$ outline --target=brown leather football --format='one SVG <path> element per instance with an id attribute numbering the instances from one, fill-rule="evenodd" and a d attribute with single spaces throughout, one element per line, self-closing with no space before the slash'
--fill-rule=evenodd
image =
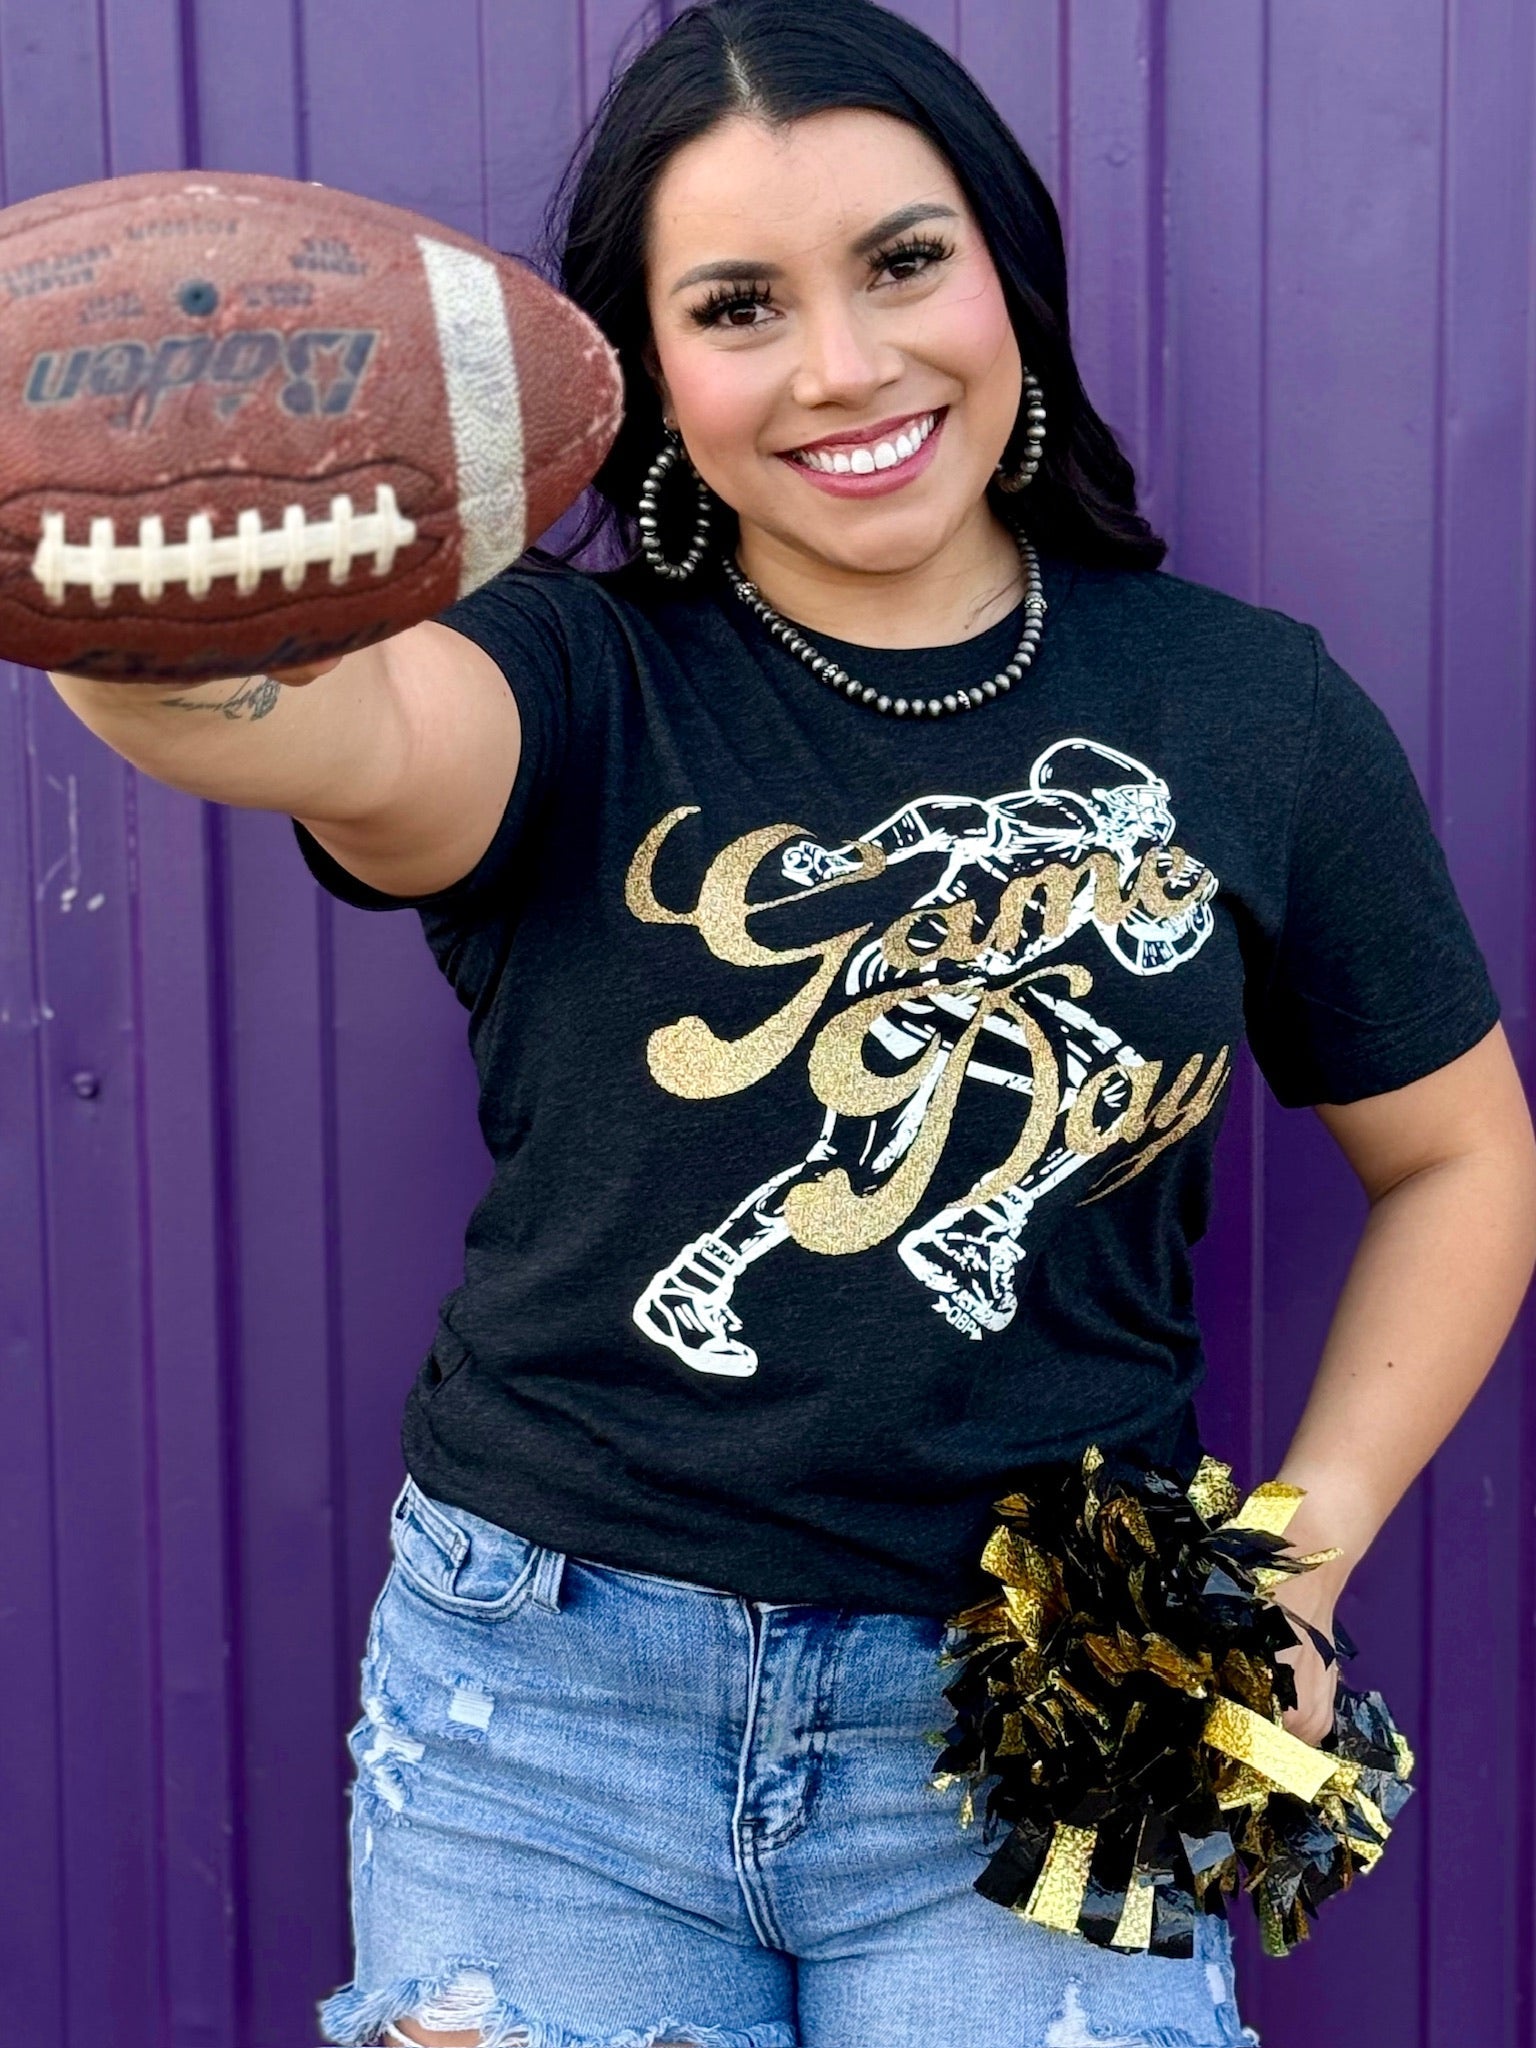
<path id="1" fill-rule="evenodd" d="M 148 173 L 51 193 L 0 212 L 0 657 L 104 680 L 189 682 L 326 661 L 430 617 L 501 570 L 573 503 L 604 458 L 620 423 L 622 382 L 615 354 L 590 319 L 529 269 L 419 215 L 333 189 L 263 176 L 221 173 Z"/>

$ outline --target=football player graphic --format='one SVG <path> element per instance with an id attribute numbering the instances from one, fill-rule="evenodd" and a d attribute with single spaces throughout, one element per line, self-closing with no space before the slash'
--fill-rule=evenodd
<path id="1" fill-rule="evenodd" d="M 829 1109 L 809 1151 L 746 1195 L 723 1221 L 688 1244 L 648 1284 L 632 1311 L 640 1330 L 698 1372 L 749 1377 L 759 1363 L 731 1301 L 740 1274 L 795 1234 L 785 1210 L 793 1194 L 840 1168 L 859 1190 L 879 1188 L 918 1144 L 950 1060 L 963 1036 L 968 1050 L 962 1081 L 1036 1097 L 1043 1045 L 1058 1077 L 1053 1123 L 1031 1166 L 1003 1187 L 928 1215 L 897 1240 L 899 1259 L 952 1327 L 973 1340 L 1004 1329 L 1014 1317 L 1028 1221 L 1037 1204 L 1106 1153 L 1067 1143 L 1067 1122 L 1087 1076 L 1098 1072 L 1097 1107 L 1111 1121 L 1128 1108 L 1148 1061 L 1079 1000 L 1094 984 L 1086 970 L 1049 958 L 1090 925 L 1118 966 L 1139 977 L 1171 973 L 1211 936 L 1216 876 L 1171 845 L 1175 825 L 1167 783 L 1134 757 L 1086 739 L 1071 737 L 1041 753 L 1023 790 L 989 799 L 935 794 L 909 803 L 855 844 L 833 847 L 800 837 L 777 856 L 784 881 L 807 888 L 853 872 L 875 846 L 888 868 L 919 861 L 939 878 L 914 900 L 895 963 L 887 937 L 869 939 L 849 955 L 840 987 L 850 1003 L 906 984 L 913 993 L 872 1010 L 867 1029 L 896 1073 L 927 1063 L 921 1078 L 895 1107 L 856 1117 Z M 943 907 L 995 898 L 1011 883 L 1050 870 L 1066 877 L 1071 894 L 1054 917 L 1031 895 L 1016 930 L 945 958 L 954 923 Z M 1161 878 L 1149 907 L 1132 887 L 1150 857 Z M 1106 871 L 1131 895 L 1106 909 L 1101 881 Z"/>

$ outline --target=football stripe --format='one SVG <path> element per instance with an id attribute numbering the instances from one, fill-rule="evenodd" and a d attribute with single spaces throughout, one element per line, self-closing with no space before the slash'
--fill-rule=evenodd
<path id="1" fill-rule="evenodd" d="M 433 307 L 456 457 L 462 546 L 459 596 L 476 589 L 522 553 L 526 538 L 523 416 L 519 381 L 501 281 L 494 264 L 469 251 L 418 235 Z"/>

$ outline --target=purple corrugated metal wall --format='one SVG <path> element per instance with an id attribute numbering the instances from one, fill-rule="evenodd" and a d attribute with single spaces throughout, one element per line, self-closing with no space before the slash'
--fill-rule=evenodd
<path id="1" fill-rule="evenodd" d="M 283 819 L 213 810 L 138 777 L 77 726 L 40 678 L 0 667 L 0 1542 L 0 2010 L 17 2037 L 93 2048 L 302 2048 L 316 2039 L 312 2002 L 346 1975 L 343 1756 L 367 1611 L 384 1572 L 399 1410 L 485 1176 L 460 1013 L 409 917 L 375 919 L 332 906 L 305 877 Z M 908 0 L 904 10 L 961 55 L 1015 125 L 1061 202 L 1073 264 L 1076 338 L 1089 390 L 1132 451 L 1176 570 L 1311 619 L 1390 714 L 1426 787 L 1523 1059 L 1529 1060 L 1536 393 L 1532 341 L 1536 27 L 1530 0 Z M 195 164 L 314 178 L 413 206 L 511 250 L 529 247 L 543 198 L 624 42 L 658 10 L 619 0 L 0 0 L 0 200 L 140 168 Z M 1531 2003 L 1533 1460 L 1520 1338 L 1355 1578 L 1341 1613 L 1364 1647 L 1355 1680 L 1382 1685 L 1421 1750 L 1422 1786 L 1380 1871 L 1328 1912 L 1312 1948 L 1280 1964 L 1245 1953 L 1244 2004 L 1270 2048 L 1529 2048 Z M 1201 1261 L 1213 1377 L 1201 1401 L 1207 1437 L 1250 1483 L 1274 1470 L 1300 1408 L 1362 1205 L 1314 1118 L 1277 1112 L 1245 1073 L 1222 1142 L 1222 1205 Z"/>

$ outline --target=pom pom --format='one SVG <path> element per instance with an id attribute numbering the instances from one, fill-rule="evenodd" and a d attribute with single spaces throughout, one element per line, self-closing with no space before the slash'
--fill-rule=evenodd
<path id="1" fill-rule="evenodd" d="M 945 1693 L 958 1715 L 933 1774 L 939 1788 L 967 1781 L 961 1821 L 969 1823 L 985 1785 L 984 1840 L 1008 1828 L 975 1889 L 1027 1918 L 1120 1951 L 1191 1957 L 1196 1913 L 1226 1914 L 1226 1896 L 1240 1887 L 1252 1896 L 1266 1953 L 1282 1956 L 1309 1934 L 1309 1915 L 1376 1862 L 1410 1789 L 1413 1756 L 1379 1693 L 1338 1688 L 1332 1732 L 1315 1748 L 1282 1727 L 1282 1711 L 1297 1704 L 1293 1671 L 1276 1660 L 1304 1628 L 1326 1662 L 1356 1653 L 1341 1627 L 1333 1641 L 1268 1597 L 1278 1584 L 1339 1554 L 1288 1555 L 1284 1532 L 1303 1491 L 1270 1481 L 1241 1504 L 1228 1467 L 1207 1456 L 1191 1481 L 1088 1449 L 1080 1463 L 1034 1467 L 1024 1489 L 995 1504 L 1001 1517 L 981 1559 L 999 1590 L 952 1621 L 960 1642 L 945 1660 L 961 1668 Z"/>

